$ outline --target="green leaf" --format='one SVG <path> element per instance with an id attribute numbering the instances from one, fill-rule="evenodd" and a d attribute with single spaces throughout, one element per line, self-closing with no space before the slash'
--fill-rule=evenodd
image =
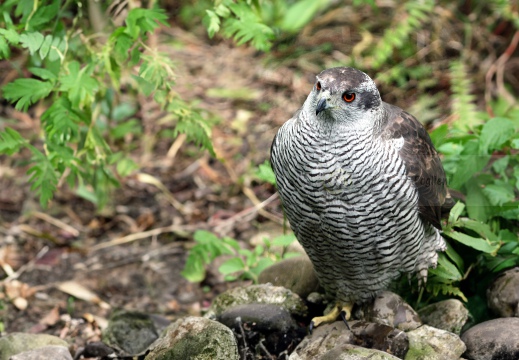
<path id="1" fill-rule="evenodd" d="M 480 135 L 479 152 L 481 155 L 485 155 L 489 153 L 489 151 L 500 149 L 503 145 L 506 142 L 513 137 L 515 128 L 513 122 L 506 118 L 495 117 L 491 119 L 484 124 Z"/>
<path id="2" fill-rule="evenodd" d="M 294 234 L 286 234 L 288 235 L 284 235 L 278 236 L 272 240 L 271 244 L 275 246 L 288 246 L 294 242 L 295 240 L 296 242 L 296 238 Z"/>
<path id="3" fill-rule="evenodd" d="M 33 74 L 39 77 L 44 80 L 56 80 L 57 78 L 57 76 L 52 72 L 47 69 L 43 68 L 36 68 L 32 67 L 27 69 Z"/>
<path id="4" fill-rule="evenodd" d="M 438 253 L 438 263 L 437 268 L 429 269 L 429 273 L 430 273 L 440 278 L 448 281 L 449 282 L 462 280 L 463 276 L 457 267 L 450 261 L 448 259 L 443 253 Z"/>
<path id="5" fill-rule="evenodd" d="M 495 254 L 499 248 L 499 244 L 493 243 L 481 238 L 476 238 L 457 231 L 449 230 L 444 232 L 445 235 L 459 242 L 464 245 L 471 247 L 482 252 L 491 254 Z"/>
<path id="6" fill-rule="evenodd" d="M 29 182 L 32 183 L 31 190 L 36 192 L 40 197 L 40 203 L 44 208 L 52 197 L 57 187 L 58 179 L 55 170 L 47 157 L 37 149 L 30 146 L 31 151 L 33 155 L 32 161 L 34 164 L 26 173 L 30 175 Z"/>
<path id="7" fill-rule="evenodd" d="M 459 217 L 462 213 L 465 208 L 465 205 L 461 202 L 457 202 L 451 210 L 449 214 L 448 224 L 453 224 L 457 221 Z"/>
<path id="8" fill-rule="evenodd" d="M 462 274 L 464 271 L 464 262 L 463 258 L 459 255 L 449 243 L 447 243 L 447 248 L 445 252 L 449 259 L 451 259 Z"/>
<path id="9" fill-rule="evenodd" d="M 203 19 L 203 23 L 207 30 L 209 37 L 212 38 L 220 29 L 220 19 L 218 15 L 213 11 L 209 10 L 206 10 L 206 14 L 204 18 Z"/>
<path id="10" fill-rule="evenodd" d="M 131 159 L 126 157 L 118 161 L 116 166 L 117 172 L 120 176 L 124 177 L 128 176 L 133 172 L 139 169 L 140 167 Z"/>
<path id="11" fill-rule="evenodd" d="M 272 259 L 264 257 L 263 257 L 259 259 L 256 265 L 252 268 L 250 270 L 256 277 L 257 278 L 261 272 L 270 266 L 274 264 L 274 262 Z"/>
<path id="12" fill-rule="evenodd" d="M 93 102 L 99 87 L 99 84 L 96 79 L 91 76 L 93 67 L 87 65 L 81 69 L 78 61 L 73 61 L 68 64 L 68 74 L 64 74 L 60 78 L 61 85 L 59 90 L 67 92 L 67 96 L 71 102 L 73 107 L 81 109 L 89 105 Z"/>
<path id="13" fill-rule="evenodd" d="M 280 27 L 283 30 L 289 32 L 294 32 L 298 31 L 309 22 L 310 22 L 317 12 L 330 2 L 327 0 L 301 0 L 296 2 L 287 9 Z"/>
<path id="14" fill-rule="evenodd" d="M 269 160 L 266 160 L 264 163 L 259 165 L 255 175 L 261 180 L 271 184 L 274 185 L 276 184 L 276 179 Z"/>
<path id="15" fill-rule="evenodd" d="M 498 182 L 496 180 L 496 184 L 490 184 L 486 186 L 482 189 L 483 194 L 485 195 L 491 204 L 495 206 L 499 206 L 503 205 L 508 202 L 513 201 L 515 197 L 514 189 L 512 185 L 506 182 L 502 181 Z"/>
<path id="16" fill-rule="evenodd" d="M 15 108 L 18 110 L 26 111 L 30 105 L 43 98 L 47 97 L 53 89 L 53 83 L 46 81 L 41 81 L 36 79 L 26 78 L 18 79 L 4 86 L 3 91 L 4 98 L 12 102 L 16 102 Z"/>
<path id="17" fill-rule="evenodd" d="M 488 240 L 492 242 L 498 242 L 498 236 L 493 232 L 488 224 L 477 221 L 470 219 L 464 218 L 459 220 L 459 226 L 469 229 L 475 232 L 483 238 Z"/>
<path id="18" fill-rule="evenodd" d="M 491 156 L 484 154 L 479 154 L 478 151 L 479 143 L 475 140 L 469 140 L 464 146 L 464 148 L 459 158 L 457 169 L 452 179 L 449 184 L 450 187 L 456 189 L 460 189 L 462 185 L 474 175 L 482 170 L 488 162 Z"/>
<path id="19" fill-rule="evenodd" d="M 6 41 L 5 38 L 1 37 L 0 38 L 0 60 L 8 58 L 10 55 L 10 50 L 9 46 Z"/>
<path id="20" fill-rule="evenodd" d="M 480 177 L 474 179 L 470 179 L 466 184 L 466 202 L 467 212 L 470 218 L 476 219 L 482 222 L 486 222 L 491 215 L 492 211 L 490 204 L 487 198 L 484 194 L 482 190 L 483 181 L 482 181 Z"/>
<path id="21" fill-rule="evenodd" d="M 446 124 L 442 124 L 436 128 L 429 134 L 432 141 L 436 149 L 437 148 L 438 149 L 440 145 L 444 144 L 446 141 L 447 136 L 449 129 L 448 125 Z"/>
<path id="22" fill-rule="evenodd" d="M 189 281 L 192 282 L 201 282 L 205 277 L 205 269 L 203 260 L 198 254 L 194 253 L 190 253 L 186 261 L 185 268 L 181 271 L 181 275 Z"/>
<path id="23" fill-rule="evenodd" d="M 6 154 L 11 155 L 17 152 L 22 148 L 26 146 L 28 142 L 16 131 L 12 129 L 7 127 L 4 131 L 0 132 L 0 154 Z"/>
<path id="24" fill-rule="evenodd" d="M 226 261 L 218 268 L 219 272 L 225 275 L 231 274 L 236 272 L 243 271 L 245 268 L 245 264 L 241 258 L 237 257 L 230 259 Z"/>
<path id="25" fill-rule="evenodd" d="M 50 50 L 52 42 L 53 42 L 53 38 L 51 35 L 47 35 L 44 40 L 39 50 L 39 52 L 41 59 L 45 59 L 47 56 Z"/>
<path id="26" fill-rule="evenodd" d="M 42 44 L 44 40 L 44 36 L 39 32 L 27 32 L 20 35 L 20 42 L 23 48 L 28 48 L 31 55 L 32 55 L 37 51 L 38 51 Z"/>
<path id="27" fill-rule="evenodd" d="M 140 35 L 140 33 L 152 32 L 158 27 L 160 23 L 168 27 L 167 21 L 168 17 L 163 9 L 155 9 L 137 8 L 133 8 L 128 14 L 126 20 L 127 32 L 133 39 L 137 39 Z"/>

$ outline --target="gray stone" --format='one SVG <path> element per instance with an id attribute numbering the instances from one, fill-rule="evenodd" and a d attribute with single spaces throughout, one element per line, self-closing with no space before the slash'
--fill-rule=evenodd
<path id="1" fill-rule="evenodd" d="M 439 329 L 445 330 L 459 335 L 463 327 L 468 319 L 469 313 L 468 311 L 462 302 L 456 299 L 450 299 L 431 304 L 419 310 L 418 313 L 423 323 Z"/>
<path id="2" fill-rule="evenodd" d="M 11 356 L 9 360 L 50 360 L 48 359 L 57 360 L 73 360 L 73 359 L 67 347 L 62 346 L 54 345 L 51 345 L 27 351 Z"/>
<path id="3" fill-rule="evenodd" d="M 205 315 L 206 318 L 215 319 L 228 309 L 235 306 L 239 305 L 256 303 L 263 304 L 272 304 L 281 306 L 288 311 L 292 315 L 303 317 L 307 315 L 307 307 L 302 299 L 296 294 L 286 288 L 274 286 L 270 284 L 263 284 L 259 285 L 254 285 L 243 287 L 239 287 L 231 289 L 217 296 L 213 301 L 209 310 Z"/>
<path id="4" fill-rule="evenodd" d="M 318 290 L 320 286 L 312 264 L 307 255 L 285 259 L 263 270 L 259 276 L 259 283 L 270 283 L 276 286 L 281 286 L 286 288 L 297 294 L 302 298 L 306 298 L 311 293 Z"/>
<path id="5" fill-rule="evenodd" d="M 230 328 L 237 328 L 237 321 L 241 324 L 246 324 L 248 329 L 261 332 L 287 332 L 290 330 L 295 330 L 298 326 L 288 311 L 279 305 L 267 304 L 242 304 L 228 309 L 218 316 L 217 320 Z"/>
<path id="6" fill-rule="evenodd" d="M 491 320 L 479 324 L 471 328 L 462 334 L 461 338 L 466 344 L 467 350 L 464 356 L 472 360 L 497 360 L 495 359 L 506 360 L 519 359 L 519 318 L 512 317 Z"/>
<path id="7" fill-rule="evenodd" d="M 143 352 L 159 337 L 152 320 L 149 315 L 136 312 L 122 311 L 116 311 L 111 317 L 107 328 L 102 332 L 102 340 L 107 344 L 122 351 L 126 355 L 137 355 Z"/>
<path id="8" fill-rule="evenodd" d="M 498 276 L 487 290 L 487 302 L 490 309 L 500 317 L 519 317 L 519 267 L 514 268 L 504 272 Z"/>
<path id="9" fill-rule="evenodd" d="M 337 343 L 339 344 L 320 355 L 316 356 L 313 354 L 294 352 L 290 355 L 289 360 L 312 360 L 316 359 L 323 360 L 399 360 L 399 358 L 379 350 L 365 348 L 349 344 Z"/>
<path id="10" fill-rule="evenodd" d="M 461 340 L 459 336 L 453 333 L 426 325 L 424 325 L 407 333 L 409 340 L 409 350 L 404 360 L 436 360 L 459 359 L 466 349 L 465 345 Z"/>
<path id="11" fill-rule="evenodd" d="M 189 317 L 180 319 L 168 327 L 164 335 L 155 342 L 151 347 L 151 351 L 144 360 L 192 359 L 191 360 L 239 360 L 237 343 L 232 331 L 224 325 L 212 320 L 200 317 Z"/>
<path id="12" fill-rule="evenodd" d="M 356 313 L 357 317 L 369 321 L 387 325 L 405 331 L 413 330 L 422 325 L 420 318 L 416 311 L 398 295 L 389 291 L 382 291 L 375 299 L 372 303 L 369 303 L 360 308 Z"/>
<path id="13" fill-rule="evenodd" d="M 1 338 L 0 339 L 0 360 L 8 360 L 11 356 L 19 354 L 23 352 L 51 345 L 61 346 L 67 348 L 68 346 L 67 342 L 55 336 L 44 334 L 12 333 Z"/>
<path id="14" fill-rule="evenodd" d="M 357 347 L 351 347 L 343 348 L 342 346 L 346 344 L 355 345 L 368 348 L 369 352 L 361 356 L 376 356 L 373 358 L 388 359 L 403 358 L 408 350 L 408 342 L 407 335 L 402 331 L 383 324 L 369 323 L 362 321 L 348 321 L 351 331 L 349 331 L 343 321 L 337 321 L 333 323 L 321 325 L 314 330 L 313 334 L 305 337 L 295 350 L 293 356 L 289 359 L 322 359 L 326 358 L 333 359 L 355 359 L 354 354 L 357 354 Z M 337 356 L 342 353 L 341 357 L 332 357 Z M 359 357 L 359 359 L 364 359 L 364 357 Z"/>

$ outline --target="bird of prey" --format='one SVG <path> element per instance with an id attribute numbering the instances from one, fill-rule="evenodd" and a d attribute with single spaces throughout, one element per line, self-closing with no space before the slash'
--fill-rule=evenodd
<path id="1" fill-rule="evenodd" d="M 454 203 L 447 190 L 445 173 L 437 153 L 426 130 L 413 116 L 399 108 L 382 101 L 376 85 L 368 75 L 354 68 L 338 67 L 325 70 L 317 75 L 315 85 L 301 108 L 278 131 L 271 148 L 271 161 L 285 213 L 296 236 L 313 263 L 318 279 L 328 295 L 335 300 L 336 305 L 330 314 L 312 319 L 311 328 L 325 322 L 334 321 L 340 314 L 346 322 L 350 317 L 353 304 L 368 302 L 402 273 L 415 274 L 425 282 L 428 268 L 437 266 L 437 251 L 445 251 L 446 245 L 441 235 L 441 218 L 447 214 Z"/>

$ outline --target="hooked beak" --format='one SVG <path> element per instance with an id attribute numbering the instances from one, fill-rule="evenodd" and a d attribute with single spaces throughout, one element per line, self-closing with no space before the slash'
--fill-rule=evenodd
<path id="1" fill-rule="evenodd" d="M 327 108 L 328 107 L 327 104 L 326 99 L 327 98 L 323 97 L 318 101 L 316 108 L 316 116 L 321 112 Z"/>

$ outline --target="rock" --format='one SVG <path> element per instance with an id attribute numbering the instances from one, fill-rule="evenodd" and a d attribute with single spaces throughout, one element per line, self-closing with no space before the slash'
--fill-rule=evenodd
<path id="1" fill-rule="evenodd" d="M 456 299 L 450 299 L 442 301 L 427 306 L 419 310 L 418 313 L 423 323 L 439 329 L 445 330 L 459 335 L 463 327 L 468 319 L 469 313 L 468 311 L 462 302 Z"/>
<path id="2" fill-rule="evenodd" d="M 307 255 L 285 259 L 272 265 L 261 272 L 258 281 L 263 284 L 270 283 L 275 286 L 281 286 L 286 288 L 297 294 L 302 298 L 306 298 L 311 293 L 318 290 L 320 286 L 317 278 L 315 274 L 313 266 Z"/>
<path id="3" fill-rule="evenodd" d="M 116 358 L 115 350 L 110 347 L 102 342 L 92 342 L 85 345 L 86 346 L 78 349 L 75 355 L 75 359 L 94 358 Z"/>
<path id="4" fill-rule="evenodd" d="M 348 321 L 351 331 L 346 328 L 345 324 L 341 321 L 337 321 L 333 323 L 321 325 L 314 330 L 313 334 L 305 337 L 302 342 L 298 345 L 290 359 L 323 359 L 327 358 L 332 359 L 356 359 L 354 355 L 363 348 L 351 347 L 343 348 L 342 346 L 347 344 L 352 345 L 359 345 L 368 349 L 364 350 L 371 350 L 366 353 L 362 352 L 362 356 L 373 356 L 378 359 L 396 359 L 396 356 L 404 357 L 408 349 L 408 344 L 407 335 L 402 331 L 383 324 L 369 323 L 362 321 Z M 359 357 L 359 359 L 364 359 L 364 357 Z"/>
<path id="5" fill-rule="evenodd" d="M 239 352 L 243 354 L 247 353 L 252 354 L 254 358 L 262 358 L 265 354 L 264 350 L 259 347 L 262 346 L 273 356 L 278 358 L 290 348 L 291 349 L 303 339 L 307 332 L 306 328 L 298 325 L 287 310 L 278 305 L 268 304 L 249 304 L 245 305 L 238 305 L 227 310 L 218 317 L 219 321 L 233 330 L 238 340 Z"/>
<path id="6" fill-rule="evenodd" d="M 143 352 L 159 337 L 152 320 L 149 315 L 137 312 L 121 311 L 116 311 L 110 318 L 108 326 L 102 333 L 102 340 L 107 344 L 122 351 L 123 355 L 128 355 L 133 356 Z"/>
<path id="7" fill-rule="evenodd" d="M 519 318 L 511 317 L 491 320 L 479 324 L 471 328 L 462 334 L 461 338 L 466 344 L 467 350 L 464 356 L 469 359 L 474 360 L 506 360 L 519 359 Z"/>
<path id="8" fill-rule="evenodd" d="M 396 356 L 403 359 L 409 348 L 409 341 L 406 333 L 401 330 L 394 328 L 390 326 L 378 323 L 373 323 L 362 321 L 353 321 L 348 323 L 355 338 L 355 345 L 359 345 L 368 348 L 380 350 Z"/>
<path id="9" fill-rule="evenodd" d="M 46 360 L 50 359 L 55 360 L 73 360 L 73 359 L 67 347 L 55 345 L 49 345 L 17 354 L 10 357 L 10 360 Z"/>
<path id="10" fill-rule="evenodd" d="M 274 286 L 270 284 L 262 284 L 260 285 L 254 285 L 243 287 L 239 287 L 231 289 L 217 296 L 213 301 L 209 310 L 205 315 L 206 318 L 215 319 L 228 309 L 235 306 L 254 303 L 279 305 L 288 311 L 292 315 L 303 317 L 307 315 L 307 308 L 302 299 L 296 294 L 285 288 Z"/>
<path id="11" fill-rule="evenodd" d="M 459 359 L 466 349 L 465 345 L 461 340 L 459 336 L 453 333 L 426 325 L 424 325 L 407 333 L 409 340 L 409 350 L 404 360 L 436 360 Z"/>
<path id="12" fill-rule="evenodd" d="M 514 268 L 504 272 L 498 276 L 487 290 L 487 302 L 490 309 L 500 317 L 519 317 L 519 267 Z"/>
<path id="13" fill-rule="evenodd" d="M 389 291 L 383 291 L 375 298 L 374 302 L 364 305 L 360 310 L 356 312 L 356 316 L 367 321 L 383 324 L 400 329 L 400 330 L 407 331 L 415 329 L 422 325 L 420 318 L 416 311 L 398 295 Z"/>
<path id="14" fill-rule="evenodd" d="M 379 350 L 364 348 L 349 344 L 337 343 L 339 344 L 318 356 L 311 354 L 301 354 L 297 352 L 294 352 L 290 355 L 289 360 L 312 360 L 316 359 L 323 360 L 399 360 L 399 358 Z"/>
<path id="15" fill-rule="evenodd" d="M 43 334 L 12 333 L 1 338 L 0 339 L 0 360 L 9 360 L 10 357 L 27 351 L 53 345 L 59 346 L 67 348 L 68 346 L 67 342 L 55 336 Z"/>
<path id="16" fill-rule="evenodd" d="M 221 315 L 217 317 L 217 320 L 230 328 L 234 328 L 238 318 L 239 322 L 254 330 L 262 332 L 271 332 L 275 331 L 282 332 L 286 332 L 290 330 L 295 330 L 298 326 L 288 311 L 279 305 L 267 304 L 246 304 L 235 306 L 224 311 Z"/>
<path id="17" fill-rule="evenodd" d="M 188 317 L 178 320 L 167 328 L 166 333 L 152 345 L 150 353 L 145 358 L 145 360 L 189 359 L 196 360 L 238 360 L 239 358 L 236 340 L 231 330 L 222 324 L 206 318 L 198 317 Z"/>

